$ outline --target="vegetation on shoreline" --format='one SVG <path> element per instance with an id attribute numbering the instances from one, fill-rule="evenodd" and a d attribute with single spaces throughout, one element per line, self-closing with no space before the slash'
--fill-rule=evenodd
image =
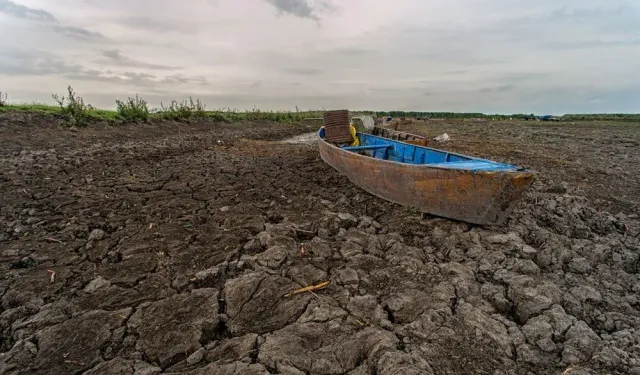
<path id="1" fill-rule="evenodd" d="M 66 95 L 61 96 L 56 94 L 51 95 L 58 105 L 52 105 L 40 103 L 24 103 L 18 104 L 8 103 L 6 94 L 0 95 L 0 112 L 7 112 L 11 111 L 44 113 L 64 116 L 68 125 L 85 126 L 91 122 L 104 121 L 116 123 L 120 121 L 135 122 L 146 122 L 153 119 L 167 119 L 185 122 L 208 120 L 224 122 L 253 121 L 270 121 L 282 123 L 293 123 L 306 119 L 322 117 L 322 111 L 261 111 L 256 109 L 243 112 L 228 109 L 216 110 L 206 110 L 206 105 L 199 99 L 190 98 L 182 101 L 172 101 L 166 105 L 162 103 L 160 109 L 150 109 L 147 102 L 137 94 L 124 100 L 116 99 L 116 110 L 98 109 L 84 102 L 83 98 L 75 93 L 72 87 L 68 86 Z"/>
<path id="2" fill-rule="evenodd" d="M 206 110 L 206 105 L 199 99 L 190 98 L 182 101 L 173 100 L 166 105 L 162 103 L 160 109 L 150 109 L 147 102 L 137 94 L 124 100 L 116 99 L 116 110 L 98 109 L 88 104 L 68 86 L 66 95 L 60 96 L 54 93 L 52 96 L 57 105 L 53 105 L 37 103 L 27 104 L 13 104 L 8 102 L 8 96 L 6 92 L 0 92 L 0 112 L 15 111 L 56 114 L 64 116 L 68 125 L 85 126 L 91 122 L 99 121 L 116 122 L 122 121 L 137 122 L 146 122 L 152 119 L 168 119 L 189 122 L 207 119 L 214 121 L 226 122 L 249 121 L 270 121 L 284 123 L 292 123 L 313 118 L 322 118 L 323 111 L 298 111 L 296 106 L 296 111 L 261 111 L 257 109 L 244 112 L 230 109 L 212 110 Z M 509 115 L 473 113 L 437 112 L 399 111 L 357 111 L 357 113 L 380 117 L 432 119 L 473 119 L 504 120 L 508 119 L 529 120 L 537 118 L 534 114 L 513 114 Z M 625 121 L 640 122 L 640 114 L 613 114 L 566 114 L 562 116 L 554 116 L 557 121 Z"/>

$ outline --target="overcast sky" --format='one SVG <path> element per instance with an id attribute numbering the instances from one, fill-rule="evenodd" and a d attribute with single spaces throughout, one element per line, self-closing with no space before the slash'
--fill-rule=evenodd
<path id="1" fill-rule="evenodd" d="M 92 105 L 113 108 L 115 99 L 139 93 L 155 107 L 165 100 L 201 97 L 210 108 L 266 109 L 325 108 L 494 112 L 511 113 L 640 112 L 640 0 L 199 0 L 0 0 L 0 90 L 9 94 L 10 101 L 40 101 L 52 104 L 51 93 L 63 94 L 69 84 Z"/>

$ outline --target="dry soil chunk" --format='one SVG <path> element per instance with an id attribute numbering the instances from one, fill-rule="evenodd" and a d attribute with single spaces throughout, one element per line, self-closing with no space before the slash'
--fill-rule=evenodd
<path id="1" fill-rule="evenodd" d="M 520 322 L 522 323 L 526 322 L 529 318 L 539 314 L 545 310 L 552 306 L 553 302 L 550 298 L 544 295 L 536 288 L 529 287 L 519 288 L 521 287 L 510 288 L 508 295 L 512 302 L 515 308 L 515 313 Z"/>
<path id="2" fill-rule="evenodd" d="M 232 338 L 221 343 L 217 346 L 206 353 L 204 358 L 209 362 L 213 362 L 223 360 L 234 361 L 252 355 L 255 349 L 256 343 L 258 336 L 257 334 L 248 334 L 244 336 Z"/>
<path id="3" fill-rule="evenodd" d="M 39 349 L 36 358 L 36 363 L 43 373 L 57 373 L 62 374 L 73 373 L 90 368 L 102 359 L 100 350 L 111 339 L 111 331 L 117 328 L 123 323 L 130 311 L 116 311 L 110 312 L 97 310 L 75 317 L 57 325 L 45 328 L 36 334 Z"/>
<path id="4" fill-rule="evenodd" d="M 552 352 L 556 350 L 555 346 L 552 339 L 554 331 L 553 327 L 550 323 L 550 318 L 544 314 L 530 319 L 525 326 L 522 327 L 522 331 L 528 342 L 532 345 L 537 345 L 542 350 L 546 352 Z"/>
<path id="5" fill-rule="evenodd" d="M 106 234 L 103 230 L 99 229 L 94 229 L 90 234 L 88 238 L 89 241 L 98 241 L 103 240 Z"/>
<path id="6" fill-rule="evenodd" d="M 162 370 L 160 368 L 141 361 L 126 360 L 121 358 L 116 358 L 110 361 L 101 363 L 87 372 L 83 373 L 83 375 L 153 375 L 160 374 Z"/>
<path id="7" fill-rule="evenodd" d="M 256 258 L 258 265 L 269 268 L 274 269 L 278 269 L 286 261 L 287 257 L 290 252 L 286 246 L 273 246 L 257 256 Z"/>
<path id="8" fill-rule="evenodd" d="M 353 315 L 369 323 L 380 325 L 387 320 L 387 314 L 377 302 L 376 297 L 369 295 L 364 296 L 357 296 L 350 299 L 347 306 L 347 310 Z"/>
<path id="9" fill-rule="evenodd" d="M 498 345 L 506 355 L 510 357 L 513 355 L 511 339 L 504 324 L 490 317 L 490 316 L 468 303 L 462 303 L 458 309 L 458 314 L 460 318 L 465 324 L 474 328 L 482 334 L 488 337 Z"/>
<path id="10" fill-rule="evenodd" d="M 34 315 L 23 321 L 18 321 L 11 326 L 14 334 L 14 338 L 23 338 L 45 327 L 61 323 L 68 319 L 77 312 L 77 307 L 64 298 L 53 303 L 45 305 Z"/>
<path id="11" fill-rule="evenodd" d="M 364 254 L 363 253 L 363 246 L 362 246 L 357 243 L 351 241 L 347 241 L 342 244 L 342 245 L 340 249 L 340 255 L 347 260 L 358 255 Z"/>
<path id="12" fill-rule="evenodd" d="M 424 291 L 410 289 L 391 295 L 385 304 L 387 308 L 392 314 L 395 323 L 402 324 L 409 323 L 417 319 L 429 305 L 430 300 L 428 295 Z"/>
<path id="13" fill-rule="evenodd" d="M 564 344 L 564 349 L 562 355 L 563 361 L 569 364 L 576 364 L 590 360 L 593 355 L 601 350 L 603 345 L 599 336 L 583 321 L 579 321 L 566 332 L 566 340 Z"/>
<path id="14" fill-rule="evenodd" d="M 346 311 L 339 307 L 328 304 L 315 301 L 312 301 L 309 305 L 307 309 L 304 313 L 298 320 L 299 323 L 309 323 L 307 322 L 324 323 L 333 320 L 341 320 L 345 318 L 348 314 Z"/>
<path id="15" fill-rule="evenodd" d="M 427 361 L 419 356 L 405 353 L 398 351 L 388 351 L 381 356 L 376 366 L 376 374 L 383 375 L 393 375 L 397 374 L 410 375 L 429 375 L 434 373 Z"/>
<path id="16" fill-rule="evenodd" d="M 88 293 L 92 293 L 99 289 L 103 287 L 107 287 L 111 285 L 111 283 L 100 276 L 98 276 L 98 277 L 92 280 L 84 289 L 84 291 Z"/>
<path id="17" fill-rule="evenodd" d="M 200 348 L 202 339 L 215 332 L 218 322 L 218 291 L 213 289 L 196 289 L 190 293 L 177 295 L 156 302 L 143 304 L 132 316 L 128 324 L 129 328 L 139 336 L 138 345 L 150 360 L 165 367 L 184 359 L 189 355 Z"/>
<path id="18" fill-rule="evenodd" d="M 283 366 L 292 366 L 301 371 L 319 375 L 344 374 L 356 368 L 360 362 L 365 360 L 384 348 L 389 349 L 394 348 L 399 340 L 392 333 L 369 327 L 359 331 L 354 331 L 348 326 L 335 325 L 333 321 L 326 323 L 297 323 L 267 336 L 265 343 L 261 346 L 258 361 L 268 367 L 273 368 L 279 368 Z"/>
<path id="19" fill-rule="evenodd" d="M 261 272 L 244 275 L 234 279 L 228 280 L 225 286 L 227 313 L 230 318 L 228 325 L 231 332 L 235 335 L 251 332 L 259 334 L 276 330 L 294 322 L 305 310 L 312 295 L 308 293 L 300 294 L 290 297 L 284 297 L 285 294 L 301 287 L 290 280 L 279 276 L 271 276 Z"/>
<path id="20" fill-rule="evenodd" d="M 268 375 L 270 374 L 264 366 L 259 364 L 249 364 L 241 362 L 235 362 L 230 364 L 218 364 L 214 363 L 202 368 L 188 372 L 178 373 L 165 373 L 168 375 L 239 375 Z"/>

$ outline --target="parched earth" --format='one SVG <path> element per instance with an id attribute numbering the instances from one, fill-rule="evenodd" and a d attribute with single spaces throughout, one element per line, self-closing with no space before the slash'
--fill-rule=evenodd
<path id="1" fill-rule="evenodd" d="M 98 123 L 86 129 L 67 130 L 45 115 L 4 115 L 0 122 L 0 374 L 227 374 L 378 374 L 640 374 L 640 280 L 638 276 L 640 222 L 637 217 L 640 128 L 635 125 L 599 124 L 509 124 L 503 123 L 411 124 L 404 128 L 432 136 L 446 129 L 453 141 L 441 147 L 534 167 L 542 175 L 503 227 L 481 227 L 423 215 L 366 194 L 321 161 L 314 144 L 280 143 L 281 139 L 316 129 L 313 125 L 160 123 L 112 127 Z M 329 280 L 327 289 L 287 296 L 292 290 Z"/>

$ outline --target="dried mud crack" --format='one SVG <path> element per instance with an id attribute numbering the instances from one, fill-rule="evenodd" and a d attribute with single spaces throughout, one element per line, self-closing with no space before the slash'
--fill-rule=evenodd
<path id="1" fill-rule="evenodd" d="M 445 131 L 457 137 L 448 147 L 500 160 L 533 166 L 543 174 L 505 226 L 486 228 L 425 216 L 368 195 L 322 162 L 314 145 L 279 143 L 278 139 L 314 130 L 300 125 L 254 124 L 157 124 L 147 126 L 95 127 L 72 133 L 49 123 L 49 118 L 22 114 L 29 118 L 0 117 L 0 374 L 307 374 L 311 375 L 460 374 L 640 374 L 640 281 L 638 274 L 640 223 L 634 213 L 639 204 L 628 190 L 638 185 L 627 176 L 630 167 L 637 176 L 640 155 L 622 142 L 617 150 L 615 140 L 623 136 L 637 144 L 639 134 L 617 124 L 604 130 L 592 124 L 560 129 L 564 136 L 553 140 L 550 129 L 540 125 L 459 124 Z M 575 154 L 587 141 L 624 156 L 625 169 L 611 169 L 607 180 L 589 175 L 603 153 Z M 490 128 L 493 143 L 506 143 L 522 151 L 506 154 L 502 148 L 472 141 Z M 584 183 L 585 176 L 599 184 L 609 183 L 611 192 L 626 192 L 623 203 Z M 292 290 L 329 280 L 327 289 L 285 297 Z M 433 135 L 427 125 L 408 130 Z M 513 142 L 525 138 L 531 148 Z"/>

